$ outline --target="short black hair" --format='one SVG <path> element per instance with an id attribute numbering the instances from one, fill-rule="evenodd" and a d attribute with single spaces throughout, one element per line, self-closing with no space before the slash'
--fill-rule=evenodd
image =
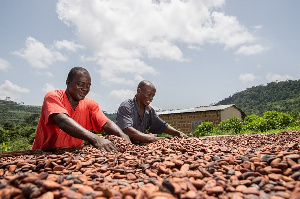
<path id="1" fill-rule="evenodd" d="M 138 85 L 137 89 L 141 88 L 140 89 L 147 85 L 149 86 L 153 86 L 154 88 L 154 86 L 151 81 L 147 80 L 145 80 L 141 81 Z"/>
<path id="2" fill-rule="evenodd" d="M 70 71 L 68 75 L 67 80 L 72 81 L 76 74 L 80 73 L 78 72 L 85 73 L 89 74 L 89 73 L 85 68 L 81 67 L 73 67 Z"/>

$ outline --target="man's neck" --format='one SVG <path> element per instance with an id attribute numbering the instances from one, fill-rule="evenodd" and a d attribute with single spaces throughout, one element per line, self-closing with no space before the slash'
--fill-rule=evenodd
<path id="1" fill-rule="evenodd" d="M 135 97 L 134 100 L 135 100 L 140 111 L 140 118 L 142 121 L 146 108 L 146 106 L 144 105 L 139 101 L 137 97 Z"/>
<path id="2" fill-rule="evenodd" d="M 136 96 L 134 99 L 137 103 L 138 106 L 141 111 L 144 111 L 146 108 L 146 106 L 141 103 Z"/>
<path id="3" fill-rule="evenodd" d="M 77 101 L 74 99 L 73 98 L 68 91 L 68 89 L 66 89 L 66 94 L 69 102 L 73 110 L 75 110 L 79 103 L 79 101 Z"/>

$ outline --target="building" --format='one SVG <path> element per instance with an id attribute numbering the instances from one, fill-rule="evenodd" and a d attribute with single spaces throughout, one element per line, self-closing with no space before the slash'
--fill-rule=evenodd
<path id="1" fill-rule="evenodd" d="M 245 116 L 245 113 L 233 104 L 228 105 L 223 105 L 211 106 L 191 108 L 189 109 L 177 110 L 158 112 L 157 113 L 161 119 L 162 119 L 175 128 L 180 130 L 185 133 L 195 132 L 193 131 L 203 122 L 213 122 L 214 126 L 216 126 L 223 120 L 228 119 L 234 116 L 243 120 Z"/>

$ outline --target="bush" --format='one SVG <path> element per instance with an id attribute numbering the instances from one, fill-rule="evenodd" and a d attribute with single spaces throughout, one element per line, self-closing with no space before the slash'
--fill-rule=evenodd
<path id="1" fill-rule="evenodd" d="M 8 131 L 3 128 L 0 126 L 0 143 L 6 142 L 7 140 L 8 135 Z"/>
<path id="2" fill-rule="evenodd" d="M 246 116 L 246 117 L 243 122 L 243 131 L 250 130 L 250 131 L 259 132 L 265 132 L 269 130 L 279 129 L 283 129 L 289 126 L 293 126 L 297 125 L 296 121 L 290 114 L 281 112 L 272 111 L 268 111 L 264 113 L 263 117 L 255 116 L 257 115 L 252 115 Z"/>
<path id="3" fill-rule="evenodd" d="M 2 144 L 0 144 L 0 151 L 1 153 L 4 152 L 8 151 L 8 146 L 6 146 L 5 142 L 2 142 Z"/>
<path id="4" fill-rule="evenodd" d="M 17 137 L 19 138 L 15 138 L 15 140 L 12 140 L 6 143 L 7 147 L 8 147 L 8 151 L 26 150 L 32 149 L 31 148 L 32 144 L 30 144 L 30 142 L 28 138 L 22 137 Z"/>
<path id="5" fill-rule="evenodd" d="M 259 116 L 252 114 L 253 115 L 248 115 L 244 118 L 242 126 L 243 125 L 247 125 L 252 123 L 259 118 L 261 118 Z"/>
<path id="6" fill-rule="evenodd" d="M 241 131 L 242 127 L 242 123 L 240 119 L 234 116 L 230 118 L 225 120 L 221 121 L 218 126 L 217 129 L 225 133 L 226 132 L 230 134 L 232 133 L 235 134 L 239 134 Z"/>
<path id="7" fill-rule="evenodd" d="M 268 111 L 264 113 L 263 118 L 267 120 L 269 130 L 270 129 L 282 129 L 294 124 L 295 123 L 295 119 L 287 113 L 272 111 Z"/>
<path id="8" fill-rule="evenodd" d="M 36 128 L 35 126 L 17 126 L 16 131 L 15 129 L 16 133 L 16 136 L 27 137 L 27 138 L 31 136 L 33 134 L 35 134 Z"/>
<path id="9" fill-rule="evenodd" d="M 213 122 L 202 122 L 196 129 L 194 132 L 194 135 L 198 137 L 202 136 L 209 135 L 213 134 L 215 130 L 215 128 L 213 124 Z"/>
<path id="10" fill-rule="evenodd" d="M 250 130 L 248 131 L 259 132 L 264 132 L 268 130 L 270 130 L 269 125 L 267 120 L 262 117 L 258 117 L 257 115 L 256 119 L 251 118 L 253 119 L 252 121 L 248 120 L 244 121 L 242 125 L 242 130 L 245 131 Z M 245 120 L 247 118 L 246 116 Z"/>

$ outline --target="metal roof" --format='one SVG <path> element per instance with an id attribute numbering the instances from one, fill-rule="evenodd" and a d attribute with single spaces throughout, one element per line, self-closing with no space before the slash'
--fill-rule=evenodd
<path id="1" fill-rule="evenodd" d="M 167 111 L 157 112 L 158 115 L 175 114 L 182 113 L 195 112 L 199 112 L 212 111 L 223 110 L 233 106 L 240 110 L 240 111 L 242 111 L 233 104 L 228 104 L 230 105 L 223 105 L 211 106 L 207 106 L 192 108 L 187 109 L 175 110 Z"/>

